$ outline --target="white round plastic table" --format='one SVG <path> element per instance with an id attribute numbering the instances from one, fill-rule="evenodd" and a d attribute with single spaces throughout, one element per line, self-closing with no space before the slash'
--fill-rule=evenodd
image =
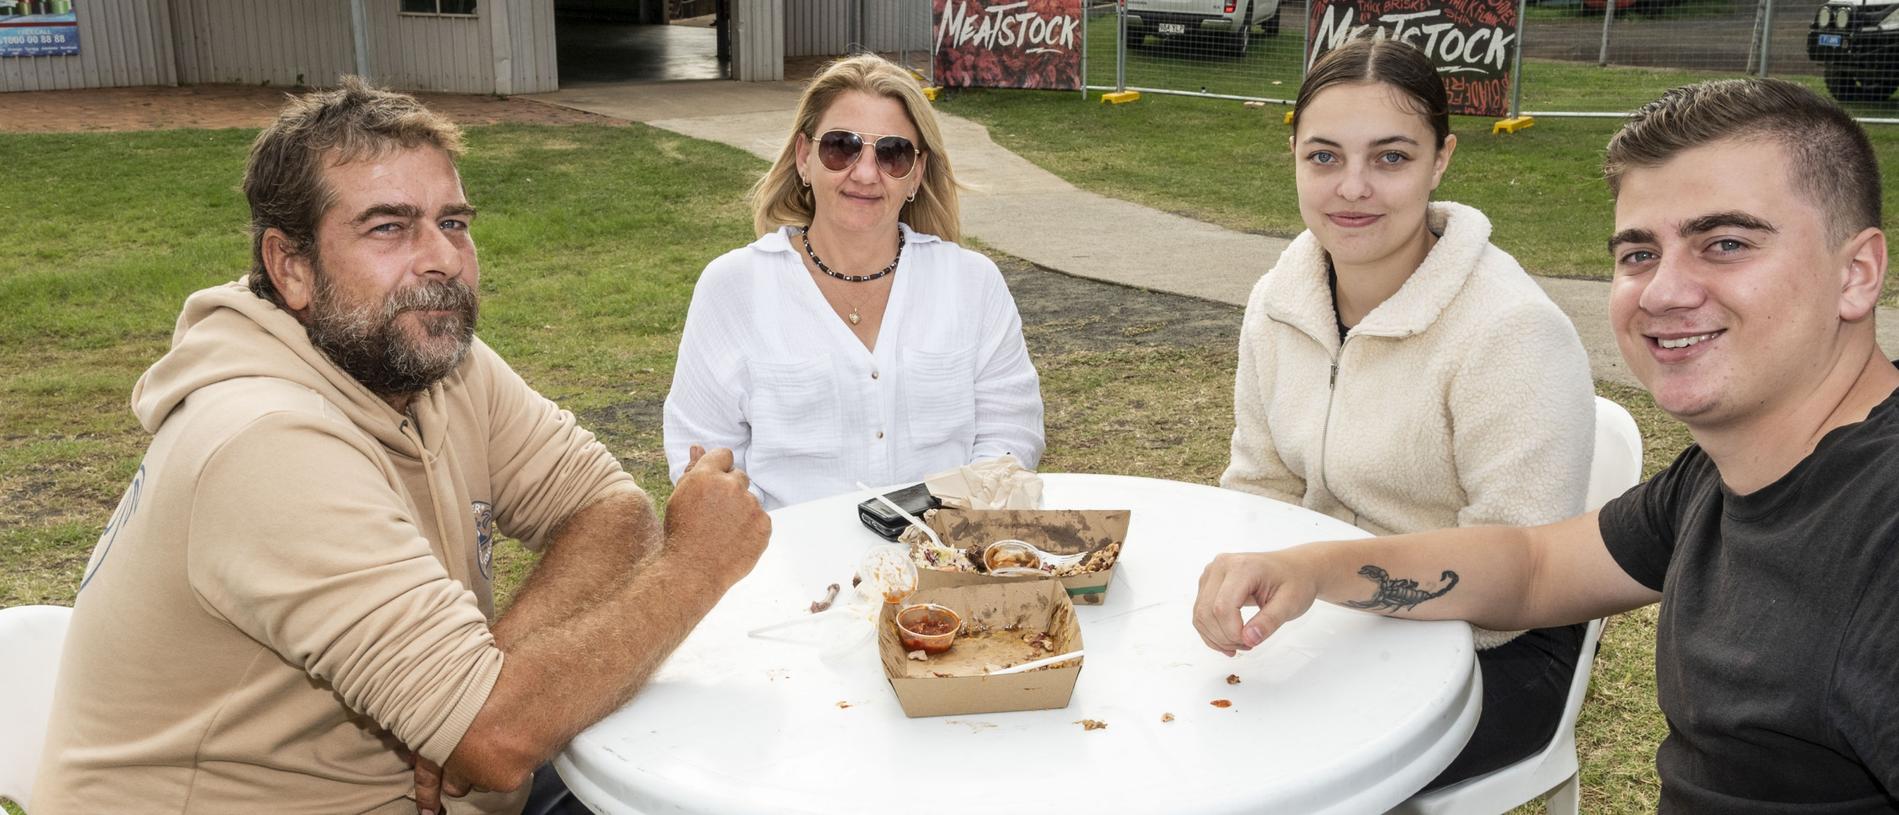
<path id="1" fill-rule="evenodd" d="M 1056 813 L 1381 813 L 1410 796 L 1445 768 L 1469 738 L 1482 703 L 1470 629 L 1464 623 L 1400 621 L 1320 603 L 1260 647 L 1230 658 L 1206 648 L 1191 626 L 1191 608 L 1199 574 L 1214 554 L 1366 535 L 1352 526 L 1296 506 L 1214 487 L 1123 476 L 1045 475 L 1045 506 L 1054 509 L 1132 509 L 1131 527 L 1104 605 L 1076 606 L 1087 656 L 1066 709 L 907 719 L 885 677 L 874 639 L 865 635 L 849 646 L 747 637 L 752 628 L 804 615 L 830 582 L 846 584 L 867 547 L 883 542 L 855 519 L 860 492 L 775 510 L 771 543 L 751 575 L 735 585 L 628 705 L 580 734 L 554 763 L 573 792 L 598 813 Z M 1084 718 L 1106 723 L 1105 729 L 1085 730 Z"/>

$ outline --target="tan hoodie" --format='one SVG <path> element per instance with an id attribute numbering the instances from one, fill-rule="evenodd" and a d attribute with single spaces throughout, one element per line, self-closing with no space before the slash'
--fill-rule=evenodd
<path id="1" fill-rule="evenodd" d="M 293 317 L 254 295 L 239 282 L 200 291 L 187 300 L 167 355 L 144 374 L 133 392 L 133 412 L 155 437 L 87 565 L 68 635 L 43 763 L 36 783 L 34 815 L 113 812 L 304 813 L 414 812 L 411 771 L 393 749 L 399 743 L 443 764 L 485 701 L 504 661 L 492 638 L 491 544 L 500 533 L 535 547 L 568 515 L 612 491 L 638 489 L 612 456 L 567 413 L 531 389 L 479 340 L 456 371 L 419 397 L 406 417 L 327 361 Z M 522 795 L 483 802 L 461 811 L 518 811 Z"/>

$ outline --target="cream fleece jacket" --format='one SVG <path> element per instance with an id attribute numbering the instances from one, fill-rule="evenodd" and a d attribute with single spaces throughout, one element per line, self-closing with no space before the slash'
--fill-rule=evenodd
<path id="1" fill-rule="evenodd" d="M 1427 222 L 1441 238 L 1402 287 L 1339 340 L 1324 252 L 1310 231 L 1298 236 L 1253 290 L 1244 316 L 1235 393 L 1235 430 L 1222 485 L 1302 505 L 1382 536 L 1460 526 L 1542 524 L 1574 516 L 1583 509 L 1594 439 L 1593 387 L 1585 352 L 1572 324 L 1510 256 L 1488 243 L 1491 226 L 1479 210 L 1441 201 L 1430 205 Z M 1476 630 L 1480 650 L 1504 643 L 1519 633 Z"/>
<path id="2" fill-rule="evenodd" d="M 141 378 L 133 393 L 134 413 L 154 438 L 90 560 L 71 620 L 35 802 L 34 815 L 117 812 L 414 813 L 411 772 L 392 747 L 399 743 L 444 764 L 488 696 L 504 661 L 492 638 L 491 545 L 499 533 L 535 546 L 569 514 L 613 491 L 637 489 L 613 457 L 566 413 L 532 390 L 479 340 L 460 367 L 421 396 L 405 417 L 331 364 L 294 318 L 235 283 L 200 291 L 186 302 L 168 353 Z M 471 798 L 450 811 L 520 811 L 523 794 Z"/>

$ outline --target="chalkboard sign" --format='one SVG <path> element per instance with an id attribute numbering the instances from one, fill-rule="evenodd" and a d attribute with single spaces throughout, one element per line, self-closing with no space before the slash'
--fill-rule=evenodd
<path id="1" fill-rule="evenodd" d="M 990 87 L 1080 90 L 1081 86 L 1081 0 L 933 0 L 934 21 L 933 78 L 938 85 L 949 87 Z"/>
<path id="2" fill-rule="evenodd" d="M 1310 49 L 1307 55 L 1307 69 L 1326 52 L 1356 38 L 1391 39 L 1409 43 L 1424 51 L 1435 65 L 1445 85 L 1452 113 L 1500 117 L 1509 114 L 1511 70 L 1520 40 L 1516 0 L 1314 0 L 1308 24 Z"/>

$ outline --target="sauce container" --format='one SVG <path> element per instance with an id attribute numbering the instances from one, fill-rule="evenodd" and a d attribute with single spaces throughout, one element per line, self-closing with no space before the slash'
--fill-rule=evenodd
<path id="1" fill-rule="evenodd" d="M 931 603 L 907 605 L 897 613 L 895 620 L 901 644 L 906 651 L 920 650 L 932 655 L 949 650 L 962 624 L 960 616 L 947 606 Z"/>

